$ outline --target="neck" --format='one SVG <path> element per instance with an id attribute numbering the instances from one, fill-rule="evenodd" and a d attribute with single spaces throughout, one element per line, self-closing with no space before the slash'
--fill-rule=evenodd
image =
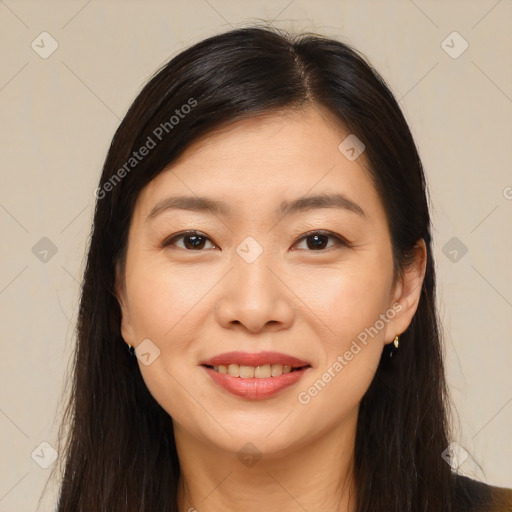
<path id="1" fill-rule="evenodd" d="M 246 464 L 242 463 L 236 452 L 225 450 L 199 441 L 175 423 L 174 429 L 181 470 L 178 495 L 178 511 L 183 512 L 225 512 L 229 511 L 260 512 L 295 512 L 302 509 L 311 512 L 322 511 L 355 512 L 355 485 L 353 475 L 353 460 L 357 414 L 328 433 L 323 432 L 306 445 L 285 448 L 278 453 L 263 454 L 258 461 L 248 459 Z"/>

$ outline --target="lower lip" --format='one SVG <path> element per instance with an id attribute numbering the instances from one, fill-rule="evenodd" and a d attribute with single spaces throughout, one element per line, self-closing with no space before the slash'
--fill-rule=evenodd
<path id="1" fill-rule="evenodd" d="M 205 366 L 202 366 L 206 371 L 214 381 L 214 382 L 227 391 L 235 395 L 246 399 L 257 400 L 261 400 L 273 397 L 284 389 L 298 382 L 310 367 L 305 367 L 299 370 L 287 373 L 277 377 L 261 378 L 246 378 L 234 377 L 228 374 L 223 374 Z"/>

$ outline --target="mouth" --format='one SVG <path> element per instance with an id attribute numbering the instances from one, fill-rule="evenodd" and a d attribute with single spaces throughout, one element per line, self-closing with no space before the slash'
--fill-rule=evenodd
<path id="1" fill-rule="evenodd" d="M 308 362 L 283 354 L 272 352 L 263 352 L 256 354 L 237 352 L 230 352 L 199 363 L 215 384 L 225 391 L 238 397 L 251 400 L 261 400 L 270 398 L 275 396 L 285 389 L 297 383 L 312 367 Z"/>

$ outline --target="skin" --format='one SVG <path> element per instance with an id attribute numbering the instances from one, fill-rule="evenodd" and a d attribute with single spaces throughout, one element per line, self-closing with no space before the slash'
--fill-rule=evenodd
<path id="1" fill-rule="evenodd" d="M 423 241 L 417 242 L 415 263 L 394 282 L 391 242 L 383 205 L 364 166 L 363 156 L 350 162 L 337 148 L 348 133 L 317 105 L 304 110 L 269 114 L 239 121 L 196 142 L 169 168 L 157 176 L 139 195 L 130 225 L 125 272 L 118 271 L 117 291 L 122 310 L 122 334 L 125 341 L 136 347 L 148 337 L 161 353 L 148 367 L 138 361 L 145 383 L 156 400 L 172 417 L 182 473 L 179 490 L 179 510 L 206 512 L 235 510 L 254 511 L 355 511 L 352 461 L 359 403 L 373 379 L 383 347 L 408 327 L 416 310 L 425 273 L 426 251 Z M 217 386 L 199 364 L 201 360 L 232 350 L 283 352 L 309 362 L 311 367 L 299 382 L 269 400 L 249 400 L 232 395 Z M 365 329 L 398 304 L 401 310 L 365 345 L 307 405 L 299 402 L 297 393 L 308 390 Z M 274 212 L 281 202 L 319 193 L 342 193 L 364 210 L 364 216 L 345 209 L 321 208 L 276 217 Z M 206 196 L 227 202 L 233 214 L 229 216 L 186 210 L 165 210 L 150 220 L 145 220 L 156 204 L 167 196 L 182 195 Z M 264 251 L 254 262 L 248 264 L 235 250 L 248 235 L 254 238 Z M 172 235 L 192 229 L 207 237 L 198 250 L 185 237 L 164 248 L 161 244 Z M 337 243 L 336 238 L 323 238 L 320 250 L 303 234 L 319 230 L 330 231 L 350 241 L 350 247 Z M 256 447 L 262 458 L 249 468 L 236 455 L 248 441 Z"/>

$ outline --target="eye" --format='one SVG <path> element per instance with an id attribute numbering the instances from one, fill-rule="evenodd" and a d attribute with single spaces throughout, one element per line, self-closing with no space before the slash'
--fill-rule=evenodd
<path id="1" fill-rule="evenodd" d="M 350 247 L 350 244 L 343 238 L 331 232 L 327 231 L 314 231 L 306 234 L 299 238 L 298 242 L 306 242 L 306 249 L 314 251 L 322 251 L 323 249 L 330 248 L 335 245 L 339 245 L 347 247 Z M 334 244 L 328 245 L 328 239 L 336 240 Z"/>
<path id="2" fill-rule="evenodd" d="M 206 241 L 210 241 L 212 240 L 202 233 L 195 231 L 189 231 L 175 234 L 170 238 L 165 240 L 162 244 L 162 248 L 173 245 L 177 246 L 179 248 L 192 251 L 201 251 L 204 247 Z M 183 246 L 176 245 L 176 241 L 183 240 Z M 216 247 L 213 243 L 212 248 Z"/>

